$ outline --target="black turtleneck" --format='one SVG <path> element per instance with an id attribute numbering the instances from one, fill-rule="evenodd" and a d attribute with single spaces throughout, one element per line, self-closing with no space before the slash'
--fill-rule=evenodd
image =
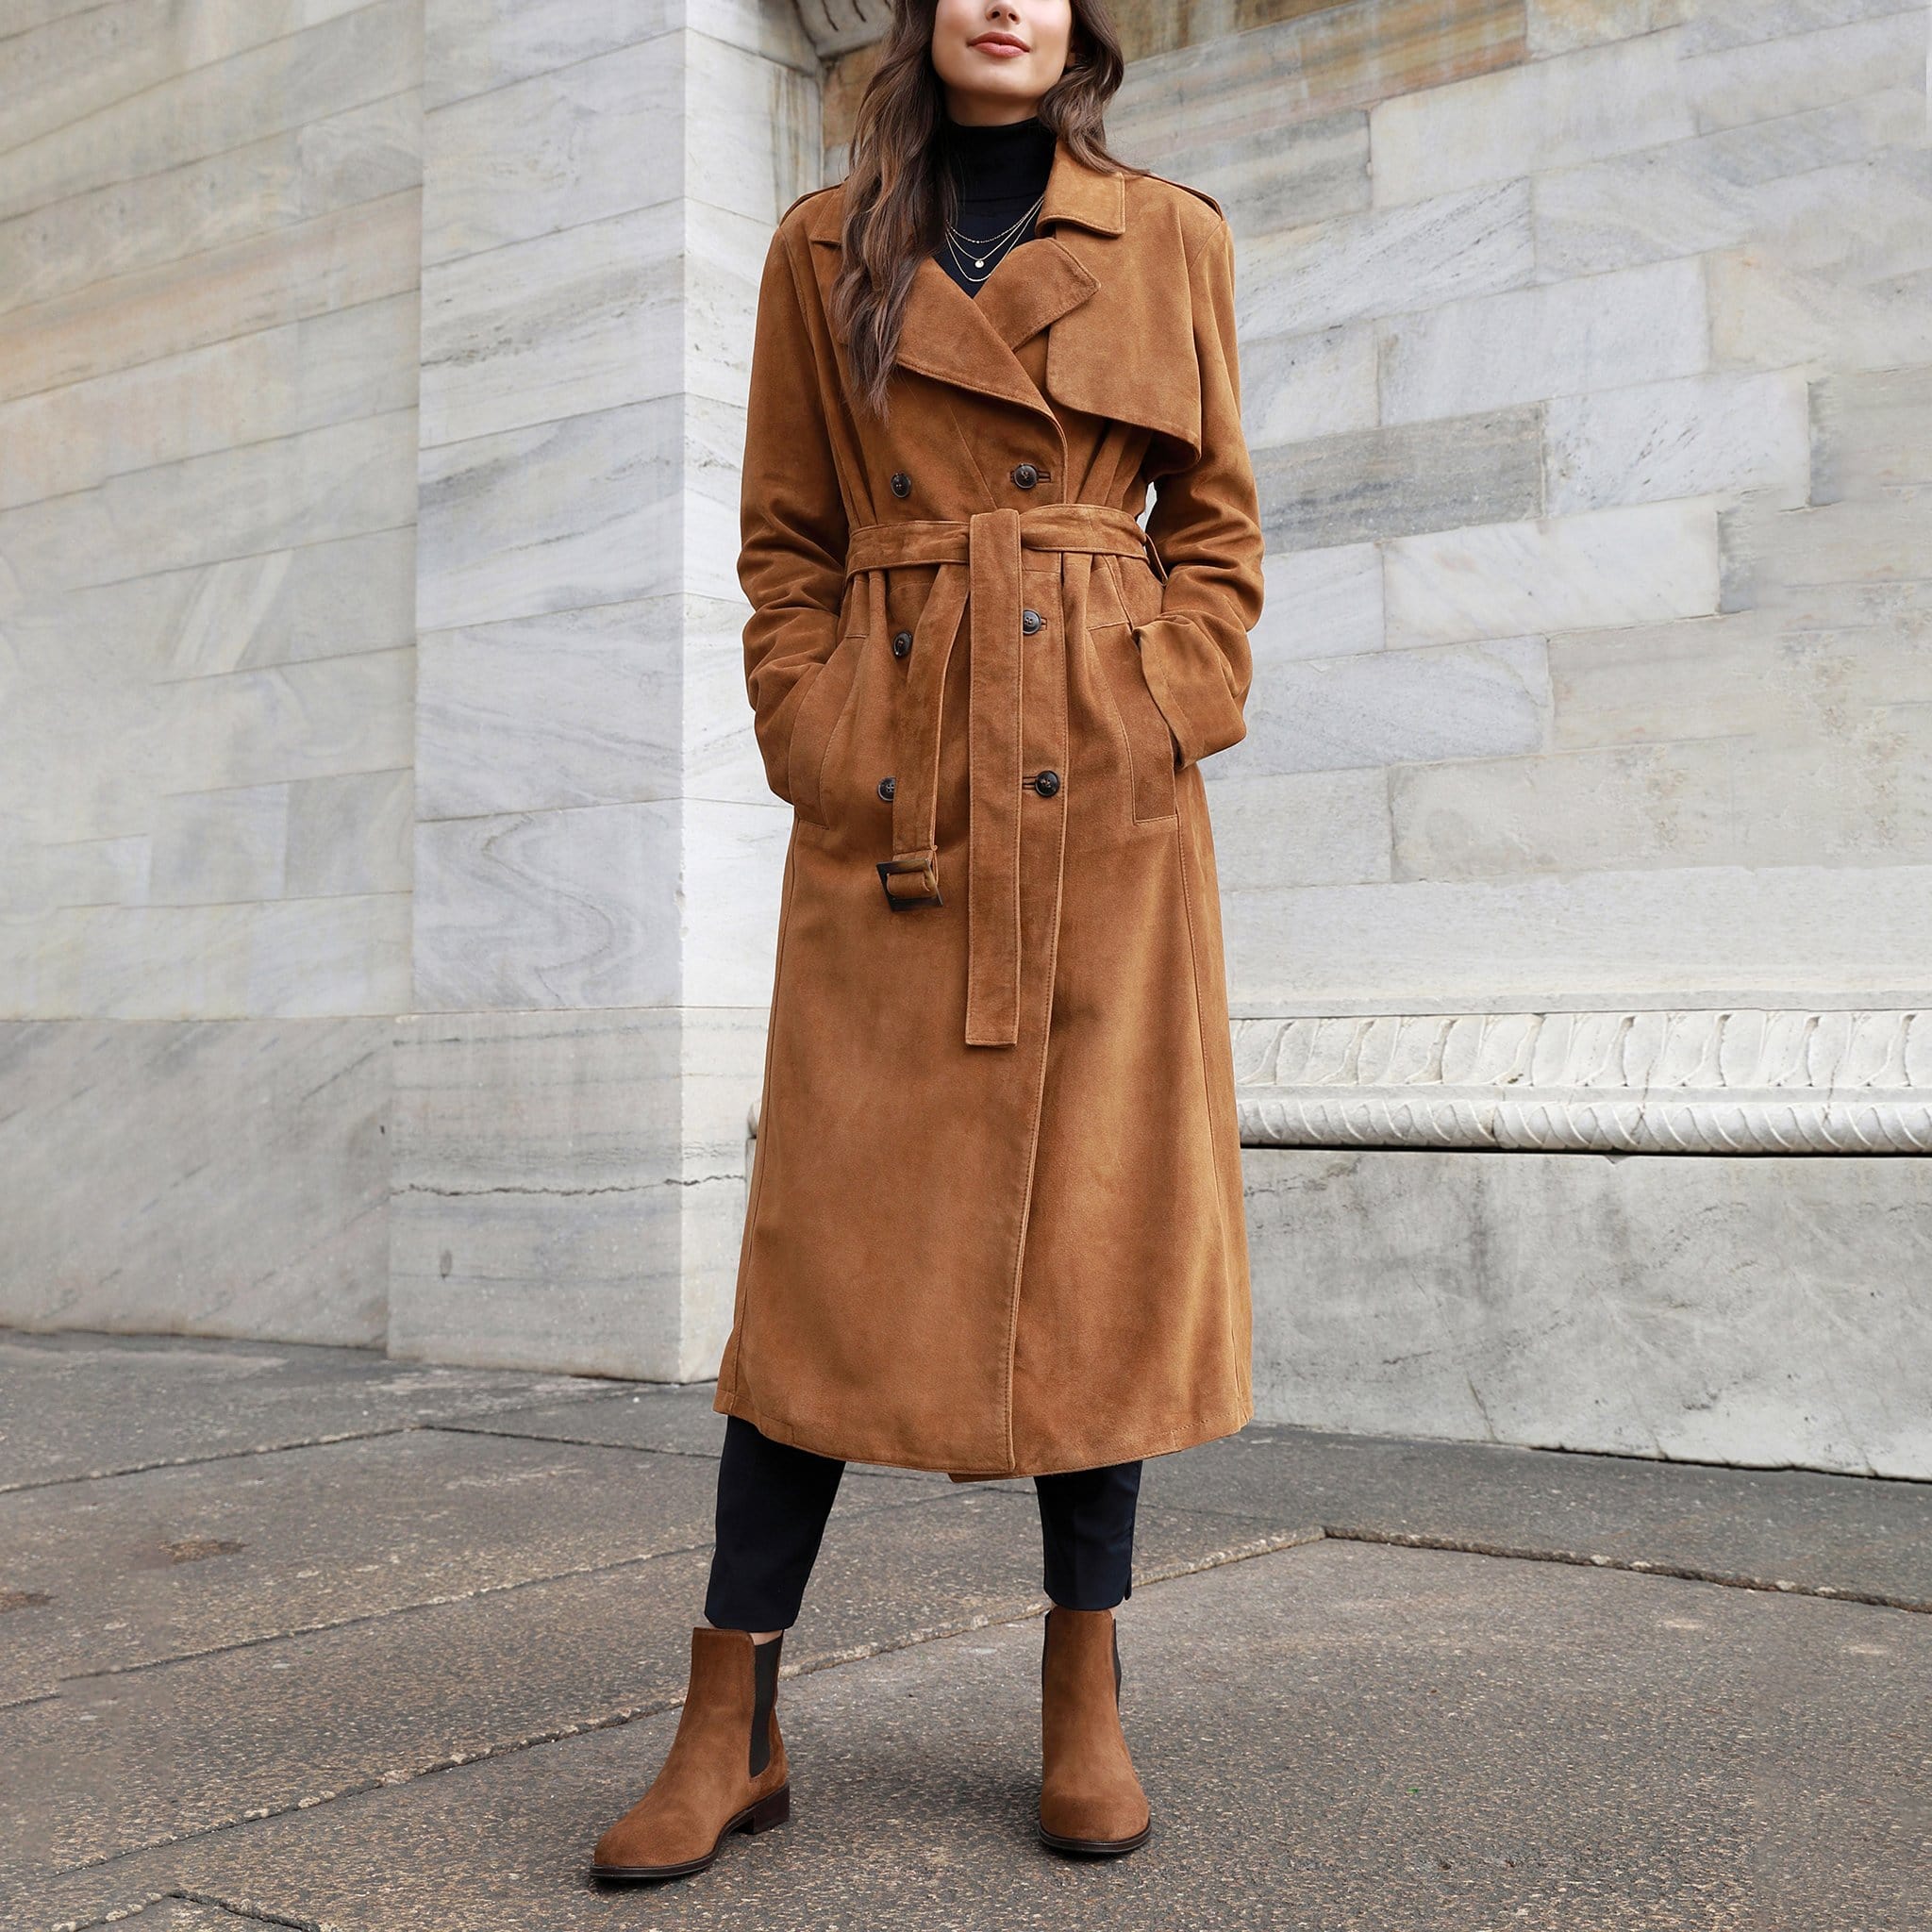
<path id="1" fill-rule="evenodd" d="M 941 152 L 944 163 L 952 168 L 961 188 L 956 225 L 972 241 L 991 243 L 1029 209 L 1045 190 L 1056 150 L 1056 134 L 1036 116 L 1013 123 L 985 125 L 962 125 L 946 116 L 941 125 Z M 943 240 L 935 254 L 941 265 L 968 294 L 974 296 L 1000 259 L 1033 235 L 1031 224 L 1006 244 L 978 257 L 969 254 L 962 264 L 951 241 Z"/>

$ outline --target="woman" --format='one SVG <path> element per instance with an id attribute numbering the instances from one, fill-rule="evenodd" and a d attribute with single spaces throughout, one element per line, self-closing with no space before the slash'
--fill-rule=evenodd
<path id="1" fill-rule="evenodd" d="M 677 1733 L 654 1785 L 596 1846 L 597 1876 L 653 1879 L 701 1869 L 734 1828 L 754 1832 L 789 1816 L 789 1768 L 774 1708 L 779 1659 L 846 1459 L 1036 1483 L 1045 1556 L 1040 1838 L 1056 1851 L 1118 1855 L 1145 1841 L 1151 1815 L 1121 1730 L 1115 1607 L 1126 1597 L 1141 1458 L 1233 1433 L 1251 1418 L 1248 1274 L 1216 872 L 1199 760 L 1242 738 L 1264 546 L 1240 410 L 1229 225 L 1210 197 L 1111 158 L 1100 127 L 1124 65 L 1101 0 L 902 0 L 860 108 L 846 181 L 797 199 L 781 219 L 763 269 L 749 387 L 741 519 L 747 687 L 769 784 L 792 808 L 761 1108 L 733 1314 L 713 1407 L 727 1417 L 710 1582 Z"/>

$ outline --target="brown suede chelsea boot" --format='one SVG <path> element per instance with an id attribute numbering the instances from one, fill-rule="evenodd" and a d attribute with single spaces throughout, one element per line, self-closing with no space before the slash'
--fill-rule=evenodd
<path id="1" fill-rule="evenodd" d="M 1133 1766 L 1119 1717 L 1120 1658 L 1112 1609 L 1078 1610 L 1054 1605 L 1044 1619 L 1041 1664 L 1042 1778 L 1040 1799 L 1040 1839 L 1059 1852 L 1106 1856 L 1128 1853 L 1145 1841 L 1151 1829 L 1151 1810 Z"/>
<path id="2" fill-rule="evenodd" d="M 641 1799 L 606 1831 L 595 1846 L 590 1875 L 600 1881 L 635 1882 L 680 1876 L 708 1867 L 733 1830 L 757 1833 L 790 1817 L 789 1769 L 774 1708 L 782 1635 L 757 1644 L 747 1629 L 692 1628 L 690 1681 L 675 1735 L 658 1775 Z"/>

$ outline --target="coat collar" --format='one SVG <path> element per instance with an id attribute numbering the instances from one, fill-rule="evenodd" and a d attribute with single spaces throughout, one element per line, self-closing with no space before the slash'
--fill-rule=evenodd
<path id="1" fill-rule="evenodd" d="M 1140 423 L 1200 452 L 1200 399 L 1180 262 L 1140 257 L 1128 222 L 1126 175 L 1087 165 L 1058 139 L 1034 238 L 1002 259 L 975 298 L 965 293 L 930 256 L 915 271 L 904 313 L 898 354 L 900 367 L 1052 415 L 1052 407 L 1013 352 L 1043 328 L 1049 330 L 1045 387 L 1057 401 L 1090 413 Z M 805 227 L 811 242 L 836 250 L 841 245 L 844 196 L 841 192 L 812 197 Z M 1173 286 L 1158 292 L 1154 308 L 1179 298 L 1178 335 L 1150 327 L 1149 282 L 1155 277 Z"/>

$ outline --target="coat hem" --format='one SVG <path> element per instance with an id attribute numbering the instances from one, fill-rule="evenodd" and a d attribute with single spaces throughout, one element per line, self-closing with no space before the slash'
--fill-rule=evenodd
<path id="1" fill-rule="evenodd" d="M 1135 1431 L 1101 1443 L 1074 1461 L 1056 1459 L 1047 1464 L 1016 1457 L 1012 1466 L 956 1472 L 954 1465 L 965 1457 L 914 1457 L 846 1437 L 773 1415 L 746 1397 L 740 1387 L 727 1400 L 721 1387 L 712 1407 L 719 1412 L 741 1417 L 773 1441 L 824 1457 L 848 1462 L 947 1474 L 955 1481 L 1010 1479 L 1102 1466 L 1176 1452 L 1234 1435 L 1254 1419 L 1252 1395 L 1244 1392 L 1214 1410 L 1166 1429 Z"/>

